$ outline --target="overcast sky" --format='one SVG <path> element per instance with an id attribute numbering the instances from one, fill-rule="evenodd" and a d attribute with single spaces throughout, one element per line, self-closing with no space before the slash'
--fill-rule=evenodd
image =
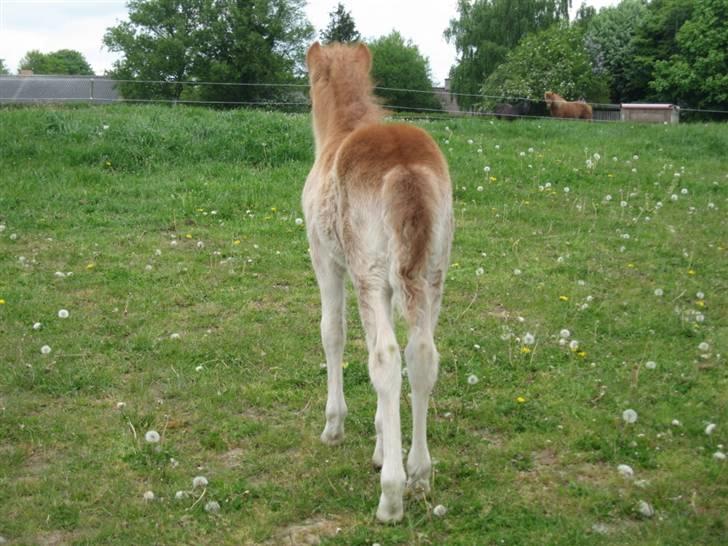
<path id="1" fill-rule="evenodd" d="M 0 57 L 12 73 L 16 72 L 20 59 L 31 49 L 49 52 L 61 49 L 72 49 L 82 52 L 97 74 L 103 74 L 118 57 L 102 47 L 102 38 L 106 29 L 127 18 L 126 0 L 0 0 Z M 346 9 L 350 11 L 361 34 L 366 38 L 375 38 L 397 30 L 407 39 L 411 40 L 430 61 L 434 81 L 441 84 L 455 60 L 456 54 L 453 46 L 445 41 L 443 34 L 450 20 L 456 16 L 456 0 L 341 0 Z M 305 13 L 318 32 L 326 27 L 331 12 L 340 0 L 309 0 Z M 590 0 L 585 3 L 597 7 L 616 4 L 619 0 Z M 574 0 L 573 15 L 581 1 Z"/>

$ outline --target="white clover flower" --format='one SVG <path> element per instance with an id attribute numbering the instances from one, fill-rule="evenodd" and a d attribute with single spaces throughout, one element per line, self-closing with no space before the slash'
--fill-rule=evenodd
<path id="1" fill-rule="evenodd" d="M 42 354 L 46 355 L 50 354 L 52 350 L 51 347 L 47 345 L 43 345 L 40 350 Z"/>
<path id="2" fill-rule="evenodd" d="M 484 273 L 484 268 L 480 267 L 475 270 L 475 271 L 476 276 L 482 276 Z"/>
<path id="3" fill-rule="evenodd" d="M 32 327 L 35 330 L 40 330 L 42 327 L 42 323 L 38 322 L 35 322 Z"/>
<path id="4" fill-rule="evenodd" d="M 674 426 L 679 427 L 681 426 L 681 422 L 679 420 L 675 419 L 673 419 L 671 423 L 673 427 Z"/>
<path id="5" fill-rule="evenodd" d="M 717 427 L 717 425 L 713 423 L 709 423 L 706 427 L 704 431 L 706 435 L 712 435 L 715 430 Z"/>
<path id="6" fill-rule="evenodd" d="M 170 339 L 173 340 L 179 340 L 181 337 L 179 333 L 173 333 L 170 335 Z"/>
<path id="7" fill-rule="evenodd" d="M 520 157 L 524 157 L 526 155 L 525 152 L 521 151 L 519 154 Z"/>
<path id="8" fill-rule="evenodd" d="M 534 148 L 533 147 L 529 147 L 528 150 L 529 153 L 533 153 L 534 152 Z"/>
<path id="9" fill-rule="evenodd" d="M 725 461 L 726 459 L 726 454 L 721 451 L 717 451 L 713 454 L 713 458 L 718 461 Z"/>
<path id="10" fill-rule="evenodd" d="M 645 363 L 645 367 L 648 369 L 652 370 L 656 369 L 657 365 L 655 361 L 648 361 Z"/>
<path id="11" fill-rule="evenodd" d="M 483 152 L 482 148 L 479 148 L 477 151 L 478 154 L 482 154 Z"/>
<path id="12" fill-rule="evenodd" d="M 634 472 L 631 466 L 625 464 L 621 464 L 619 465 L 618 465 L 617 469 L 620 475 L 621 475 L 625 478 L 631 478 L 634 476 Z"/>
<path id="13" fill-rule="evenodd" d="M 468 384 L 473 385 L 477 384 L 479 381 L 478 377 L 474 374 L 470 374 L 467 379 Z"/>
<path id="14" fill-rule="evenodd" d="M 435 506 L 433 510 L 433 514 L 438 517 L 443 517 L 447 512 L 447 510 L 443 505 L 439 504 L 439 505 Z"/>
<path id="15" fill-rule="evenodd" d="M 500 146 L 501 145 L 497 144 L 493 147 L 497 150 L 500 150 Z"/>
<path id="16" fill-rule="evenodd" d="M 521 275 L 522 273 L 522 271 L 520 269 L 516 268 L 513 270 L 513 274 L 517 276 Z"/>
<path id="17" fill-rule="evenodd" d="M 633 155 L 633 160 L 639 160 L 639 156 L 637 155 Z"/>
<path id="18" fill-rule="evenodd" d="M 214 501 L 209 501 L 205 504 L 204 508 L 206 512 L 214 514 L 214 513 L 218 513 L 220 510 L 220 506 L 218 502 Z"/>
<path id="19" fill-rule="evenodd" d="M 155 430 L 150 430 L 145 433 L 145 441 L 149 443 L 159 443 L 160 439 L 160 437 L 159 433 Z"/>
<path id="20" fill-rule="evenodd" d="M 208 483 L 208 481 L 206 477 L 202 476 L 197 476 L 193 478 L 192 482 L 193 488 L 202 488 L 207 487 Z"/>
<path id="21" fill-rule="evenodd" d="M 579 346 L 579 341 L 575 339 L 569 342 L 569 348 L 573 351 L 574 351 L 578 350 Z"/>
<path id="22" fill-rule="evenodd" d="M 485 173 L 487 173 L 491 171 L 491 167 L 489 166 L 485 166 L 483 169 Z"/>
<path id="23" fill-rule="evenodd" d="M 523 336 L 523 343 L 526 345 L 533 345 L 535 342 L 535 337 L 532 333 L 528 332 Z"/>
<path id="24" fill-rule="evenodd" d="M 702 342 L 698 345 L 698 349 L 701 351 L 706 352 L 710 350 L 710 345 L 706 342 Z"/>
<path id="25" fill-rule="evenodd" d="M 639 513 L 643 516 L 649 518 L 653 517 L 655 512 L 653 507 L 647 502 L 643 500 L 640 500 L 637 508 Z"/>
<path id="26" fill-rule="evenodd" d="M 637 412 L 635 410 L 631 409 L 627 409 L 623 411 L 622 416 L 623 420 L 628 424 L 632 424 L 636 422 L 638 418 Z"/>
<path id="27" fill-rule="evenodd" d="M 472 139 L 468 139 L 467 142 L 470 146 L 471 145 L 473 144 L 473 140 Z"/>

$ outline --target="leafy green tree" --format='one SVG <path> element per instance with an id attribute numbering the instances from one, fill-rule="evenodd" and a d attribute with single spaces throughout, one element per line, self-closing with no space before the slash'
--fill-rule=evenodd
<path id="1" fill-rule="evenodd" d="M 350 13 L 346 11 L 345 7 L 339 2 L 336 9 L 329 14 L 330 20 L 328 26 L 321 34 L 321 38 L 324 43 L 338 42 L 343 43 L 349 43 L 361 40 L 361 36 L 357 29 L 354 21 Z"/>
<path id="2" fill-rule="evenodd" d="M 558 24 L 546 30 L 526 36 L 515 49 L 508 54 L 505 61 L 488 77 L 482 87 L 482 93 L 490 97 L 483 100 L 482 106 L 488 110 L 503 97 L 541 99 L 545 91 L 554 91 L 569 100 L 585 98 L 591 102 L 601 102 L 607 97 L 608 89 L 606 77 L 595 74 L 589 55 L 584 47 L 583 31 L 579 26 L 567 27 Z"/>
<path id="3" fill-rule="evenodd" d="M 398 107 L 411 108 L 442 109 L 433 92 L 414 92 L 405 90 L 428 91 L 432 89 L 432 79 L 428 60 L 421 54 L 417 46 L 410 41 L 404 39 L 398 32 L 394 31 L 390 34 L 380 38 L 369 44 L 373 59 L 372 64 L 372 75 L 376 86 L 392 89 L 377 89 L 376 94 L 382 98 L 386 107 L 393 109 Z"/>
<path id="4" fill-rule="evenodd" d="M 504 60 L 508 52 L 517 45 L 521 38 L 529 33 L 547 28 L 559 21 L 568 21 L 568 11 L 572 0 L 458 0 L 458 18 L 451 20 L 448 28 L 445 32 L 446 39 L 454 43 L 458 54 L 458 63 L 450 71 L 451 87 L 455 93 L 477 94 L 483 82 Z M 468 107 L 477 102 L 478 98 L 459 97 L 458 101 L 462 107 Z"/>
<path id="5" fill-rule="evenodd" d="M 669 61 L 659 60 L 655 63 L 655 79 L 649 83 L 650 87 L 661 99 L 680 104 L 702 108 L 728 109 L 728 2 L 724 0 L 698 0 L 692 17 L 686 21 L 677 33 L 678 54 L 673 56 Z"/>
<path id="6" fill-rule="evenodd" d="M 66 49 L 62 49 L 51 53 L 43 53 L 37 50 L 28 51 L 21 60 L 19 65 L 21 70 L 32 70 L 34 74 L 57 75 L 93 75 L 94 73 L 91 67 L 82 54 L 78 51 Z"/>
<path id="7" fill-rule="evenodd" d="M 636 32 L 630 47 L 632 54 L 630 62 L 625 65 L 625 82 L 622 99 L 625 102 L 640 100 L 658 100 L 658 95 L 649 87 L 649 82 L 653 80 L 656 63 L 661 60 L 667 60 L 678 53 L 677 34 L 682 25 L 691 17 L 695 4 L 695 0 L 652 0 L 647 6 L 647 10 Z"/>
<path id="8" fill-rule="evenodd" d="M 634 57 L 634 37 L 647 12 L 646 2 L 642 0 L 623 0 L 619 5 L 602 9 L 587 21 L 585 35 L 585 44 L 597 73 L 608 76 L 610 80 L 610 97 L 613 102 L 622 102 L 628 84 L 627 77 L 627 71 Z"/>
<path id="9" fill-rule="evenodd" d="M 107 30 L 104 40 L 106 47 L 124 55 L 115 65 L 111 75 L 119 79 L 170 82 L 163 84 L 122 83 L 122 95 L 131 98 L 194 98 L 212 101 L 256 101 L 275 97 L 281 89 L 268 86 L 184 85 L 180 82 L 191 80 L 225 83 L 245 83 L 260 84 L 291 82 L 302 70 L 305 48 L 314 33 L 303 12 L 304 0 L 129 0 L 129 20 Z"/>
<path id="10" fill-rule="evenodd" d="M 5 75 L 9 74 L 9 71 L 5 65 L 4 59 L 0 59 L 0 75 Z"/>

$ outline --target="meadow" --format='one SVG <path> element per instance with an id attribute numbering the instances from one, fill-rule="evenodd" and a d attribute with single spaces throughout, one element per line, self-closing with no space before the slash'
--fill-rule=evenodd
<path id="1" fill-rule="evenodd" d="M 380 480 L 369 462 L 374 445 L 375 396 L 368 379 L 365 346 L 351 289 L 344 376 L 349 415 L 344 444 L 333 449 L 321 444 L 327 377 L 319 335 L 319 295 L 309 261 L 299 195 L 314 154 L 308 115 L 177 107 L 116 105 L 105 107 L 44 107 L 0 109 L 0 534 L 9 544 L 452 544 L 647 545 L 724 544 L 728 533 L 728 385 L 728 125 L 633 125 L 534 120 L 510 122 L 460 118 L 417 122 L 434 136 L 449 160 L 454 186 L 456 233 L 437 340 L 442 364 L 430 411 L 430 450 L 435 461 L 432 495 L 407 500 L 402 524 L 388 527 L 374 522 Z M 406 379 L 403 388 L 403 442 L 409 447 L 410 417 Z"/>

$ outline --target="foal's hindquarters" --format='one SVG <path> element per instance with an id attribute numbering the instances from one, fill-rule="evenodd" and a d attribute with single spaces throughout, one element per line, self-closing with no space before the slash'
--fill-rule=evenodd
<path id="1" fill-rule="evenodd" d="M 348 271 L 357 294 L 361 319 L 366 335 L 370 378 L 377 394 L 377 406 L 375 419 L 376 439 L 373 462 L 381 471 L 381 495 L 376 517 L 383 522 L 399 521 L 403 515 L 403 496 L 406 485 L 417 493 L 428 492 L 431 466 L 426 434 L 428 400 L 438 375 L 438 355 L 433 338 L 439 313 L 453 230 L 451 188 L 447 166 L 436 145 L 424 131 L 409 126 L 373 124 L 353 131 L 329 157 L 322 153 L 307 180 L 303 198 L 312 259 L 321 293 L 322 307 L 321 334 L 328 368 L 328 395 L 326 407 L 326 425 L 320 439 L 327 444 L 337 444 L 343 440 L 347 409 L 344 401 L 342 363 L 345 338 L 345 311 L 344 278 Z M 407 475 L 403 467 L 400 422 L 401 354 L 393 328 L 396 310 L 401 311 L 408 328 L 408 341 L 404 352 L 412 394 L 413 424 L 412 443 L 407 460 Z"/>

